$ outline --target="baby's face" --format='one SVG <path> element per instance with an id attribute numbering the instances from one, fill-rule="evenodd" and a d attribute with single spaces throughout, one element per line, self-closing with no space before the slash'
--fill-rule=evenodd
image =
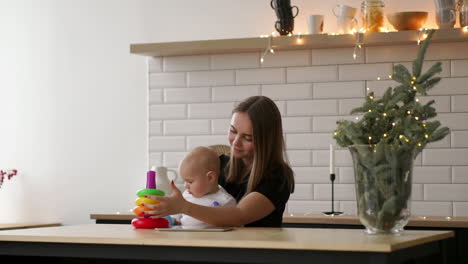
<path id="1" fill-rule="evenodd" d="M 211 184 L 208 180 L 208 176 L 204 173 L 200 172 L 202 170 L 196 169 L 185 168 L 179 172 L 184 181 L 184 186 L 187 191 L 193 196 L 198 198 L 203 196 L 209 193 L 209 191 L 211 188 Z"/>

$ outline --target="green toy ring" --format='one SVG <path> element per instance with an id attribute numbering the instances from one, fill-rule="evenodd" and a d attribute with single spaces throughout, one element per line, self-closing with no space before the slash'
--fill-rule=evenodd
<path id="1" fill-rule="evenodd" d="M 142 189 L 138 191 L 137 194 L 138 197 L 144 197 L 146 195 L 162 196 L 166 196 L 165 195 L 164 191 L 157 189 Z"/>

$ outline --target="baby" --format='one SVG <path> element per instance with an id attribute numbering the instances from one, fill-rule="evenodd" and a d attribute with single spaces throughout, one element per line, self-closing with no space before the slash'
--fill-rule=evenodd
<path id="1" fill-rule="evenodd" d="M 220 186 L 218 184 L 218 178 L 220 171 L 220 161 L 218 156 L 212 149 L 205 147 L 197 147 L 184 157 L 179 166 L 179 175 L 185 180 L 183 196 L 187 201 L 204 206 L 225 206 L 232 207 L 236 206 L 236 199 L 232 196 Z M 175 219 L 175 224 L 179 224 L 183 227 L 194 227 L 198 228 L 209 227 L 209 225 L 199 220 L 184 214 L 180 214 L 171 216 Z"/>

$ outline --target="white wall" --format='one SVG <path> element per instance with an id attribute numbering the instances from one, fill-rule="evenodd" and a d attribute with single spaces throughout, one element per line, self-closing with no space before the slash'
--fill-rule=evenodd
<path id="1" fill-rule="evenodd" d="M 144 177 L 147 167 L 147 111 L 146 58 L 129 54 L 129 44 L 134 43 L 253 37 L 272 32 L 275 16 L 267 0 L 201 0 L 197 1 L 167 0 L 0 0 L 0 169 L 17 167 L 21 175 L 5 183 L 0 190 L 0 222 L 25 221 L 59 221 L 65 224 L 90 222 L 89 213 L 124 211 L 132 208 L 136 190 L 144 185 Z M 300 13 L 296 20 L 296 32 L 307 32 L 305 16 L 314 13 L 326 14 L 325 32 L 335 31 L 331 9 L 336 2 L 330 1 L 292 0 L 293 4 L 299 6 Z M 388 4 L 388 10 L 430 10 L 434 4 L 426 0 L 408 1 L 398 0 Z M 358 6 L 360 1 L 337 1 Z"/>

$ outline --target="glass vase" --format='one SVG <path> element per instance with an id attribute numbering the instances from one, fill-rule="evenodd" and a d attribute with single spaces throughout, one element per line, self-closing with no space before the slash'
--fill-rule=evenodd
<path id="1" fill-rule="evenodd" d="M 349 146 L 353 161 L 358 218 L 365 227 L 365 231 L 370 234 L 386 233 L 397 234 L 402 232 L 410 217 L 410 201 L 412 186 L 412 179 L 413 163 L 415 152 L 415 148 L 410 146 L 401 146 L 380 144 L 376 145 L 355 145 Z"/>

